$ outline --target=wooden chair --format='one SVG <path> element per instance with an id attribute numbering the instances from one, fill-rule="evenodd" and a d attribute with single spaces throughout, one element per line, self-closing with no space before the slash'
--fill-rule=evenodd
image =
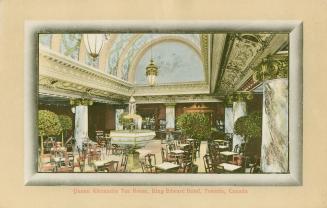
<path id="1" fill-rule="evenodd" d="M 141 168 L 144 168 L 146 169 L 146 172 L 155 172 L 156 159 L 155 154 L 147 154 L 146 156 L 145 154 L 144 161 L 144 167 Z"/>
<path id="2" fill-rule="evenodd" d="M 142 169 L 142 172 L 145 173 L 157 173 L 161 172 L 161 171 L 154 167 L 152 167 L 152 168 L 145 164 L 145 161 L 140 161 Z"/>
<path id="3" fill-rule="evenodd" d="M 118 168 L 118 172 L 126 172 L 127 170 L 127 168 L 128 156 L 125 152 L 122 157 L 122 158 L 119 169 Z"/>
<path id="4" fill-rule="evenodd" d="M 203 156 L 205 171 L 207 173 L 212 173 L 214 172 L 212 164 L 211 157 L 207 154 Z"/>
<path id="5" fill-rule="evenodd" d="M 167 148 L 166 150 L 163 148 L 161 148 L 162 163 L 163 162 L 171 162 L 175 163 L 177 162 L 177 158 L 176 157 L 172 157 L 171 154 L 170 155 L 167 151 Z"/>
<path id="6" fill-rule="evenodd" d="M 118 172 L 118 166 L 119 162 L 117 161 L 111 161 L 104 164 L 104 169 L 105 171 L 110 173 L 114 172 Z"/>
<path id="7" fill-rule="evenodd" d="M 195 165 L 191 162 L 187 162 L 189 163 L 182 163 L 180 167 L 177 172 L 180 173 L 192 173 L 193 171 L 193 167 L 195 167 Z"/>
<path id="8" fill-rule="evenodd" d="M 169 153 L 174 150 L 176 150 L 176 145 L 173 143 L 169 143 L 171 144 L 167 144 L 166 147 L 167 152 Z"/>
<path id="9" fill-rule="evenodd" d="M 59 166 L 56 167 L 56 172 L 63 172 L 65 173 L 70 172 L 74 172 L 74 162 L 70 160 L 71 158 L 71 156 L 69 157 L 67 153 L 65 156 L 65 159 L 63 163 L 61 163 L 60 161 Z M 73 160 L 74 160 L 74 156 L 72 159 Z"/>
<path id="10" fill-rule="evenodd" d="M 219 173 L 217 174 L 225 173 L 224 167 L 219 165 L 220 164 L 213 164 L 213 169 L 214 173 Z"/>

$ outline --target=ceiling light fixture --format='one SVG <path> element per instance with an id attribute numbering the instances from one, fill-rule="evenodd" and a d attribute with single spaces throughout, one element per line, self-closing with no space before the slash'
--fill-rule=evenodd
<path id="1" fill-rule="evenodd" d="M 156 78 L 158 74 L 158 68 L 155 64 L 152 56 L 152 40 L 151 38 L 150 49 L 150 54 L 151 56 L 149 65 L 146 68 L 146 75 L 148 82 L 150 86 L 154 86 L 156 82 Z"/>
<path id="2" fill-rule="evenodd" d="M 104 43 L 105 39 L 108 37 L 103 34 L 83 34 L 84 43 L 87 50 L 87 51 L 91 57 L 95 60 L 98 56 L 99 55 Z"/>

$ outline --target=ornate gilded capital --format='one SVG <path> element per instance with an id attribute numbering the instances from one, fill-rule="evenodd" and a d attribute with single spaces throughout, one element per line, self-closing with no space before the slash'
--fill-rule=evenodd
<path id="1" fill-rule="evenodd" d="M 70 105 L 75 106 L 83 105 L 87 106 L 89 105 L 93 105 L 93 100 L 86 98 L 78 98 L 76 99 L 71 99 L 70 101 Z"/>
<path id="2" fill-rule="evenodd" d="M 253 99 L 253 94 L 252 92 L 244 91 L 238 91 L 228 95 L 225 98 L 225 106 L 227 107 L 231 107 L 233 106 L 233 102 L 245 102 Z"/>
<path id="3" fill-rule="evenodd" d="M 252 78 L 256 81 L 261 81 L 274 79 L 283 78 L 287 78 L 288 76 L 288 70 L 289 66 L 288 59 L 288 54 L 280 54 L 282 55 L 277 55 L 269 56 L 262 61 L 256 68 Z"/>

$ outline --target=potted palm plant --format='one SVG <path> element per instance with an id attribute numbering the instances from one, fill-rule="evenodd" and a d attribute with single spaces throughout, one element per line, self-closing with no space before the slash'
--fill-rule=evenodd
<path id="1" fill-rule="evenodd" d="M 201 140 L 205 140 L 209 138 L 211 133 L 211 127 L 210 123 L 209 118 L 205 113 L 193 112 L 195 113 L 185 113 L 177 117 L 177 128 L 181 130 L 182 134 L 183 134 L 191 138 Z"/>
<path id="2" fill-rule="evenodd" d="M 61 125 L 62 131 L 61 135 L 62 137 L 62 144 L 64 144 L 64 135 L 66 138 L 67 134 L 67 130 L 68 131 L 72 129 L 72 121 L 71 117 L 70 117 L 66 115 L 58 115 L 59 120 Z"/>
<path id="3" fill-rule="evenodd" d="M 241 117 L 237 119 L 234 125 L 234 133 L 244 137 L 245 141 L 245 145 L 244 150 L 245 154 L 249 155 L 250 156 L 254 156 L 260 153 L 262 125 L 262 114 L 259 112 L 254 112 L 246 116 Z"/>
<path id="4" fill-rule="evenodd" d="M 38 135 L 40 136 L 41 144 L 41 154 L 43 154 L 44 149 L 43 145 L 43 141 L 44 137 L 53 136 L 59 135 L 62 131 L 62 129 L 59 118 L 58 117 L 55 113 L 47 110 L 39 110 L 38 113 Z"/>

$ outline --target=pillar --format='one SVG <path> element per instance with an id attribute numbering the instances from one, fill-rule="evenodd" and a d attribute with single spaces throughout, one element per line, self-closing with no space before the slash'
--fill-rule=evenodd
<path id="1" fill-rule="evenodd" d="M 175 104 L 166 104 L 166 129 L 175 129 Z"/>
<path id="2" fill-rule="evenodd" d="M 225 109 L 225 114 L 224 112 L 225 118 L 224 122 L 225 128 L 225 133 L 227 133 L 232 134 L 233 132 L 234 124 L 233 111 L 233 107 L 229 106 L 226 106 Z"/>
<path id="3" fill-rule="evenodd" d="M 88 106 L 93 104 L 93 101 L 89 99 L 83 98 L 77 98 L 79 99 L 74 99 L 70 100 L 70 104 L 74 107 L 75 111 L 75 126 L 74 130 L 75 146 L 79 147 L 81 150 L 82 148 L 83 141 L 88 140 Z"/>
<path id="4" fill-rule="evenodd" d="M 247 112 L 246 111 L 246 102 L 244 101 L 235 101 L 237 102 L 233 102 L 233 126 L 237 119 L 243 116 L 246 116 Z M 238 145 L 240 146 L 240 144 L 245 142 L 243 137 L 239 135 L 235 134 L 233 134 L 233 150 L 235 146 Z"/>
<path id="5" fill-rule="evenodd" d="M 83 141 L 88 139 L 88 106 L 86 105 L 77 105 L 75 108 L 75 131 L 74 133 L 76 142 L 76 146 L 78 146 L 81 150 Z"/>
<path id="6" fill-rule="evenodd" d="M 284 173 L 288 172 L 288 81 L 285 77 L 280 79 L 268 80 L 263 83 L 263 98 L 262 137 L 261 160 L 261 170 L 265 173 Z"/>
<path id="7" fill-rule="evenodd" d="M 124 109 L 116 109 L 115 114 L 115 129 L 118 130 L 123 130 L 123 125 L 121 124 L 119 119 L 121 115 L 122 114 L 124 113 Z"/>

